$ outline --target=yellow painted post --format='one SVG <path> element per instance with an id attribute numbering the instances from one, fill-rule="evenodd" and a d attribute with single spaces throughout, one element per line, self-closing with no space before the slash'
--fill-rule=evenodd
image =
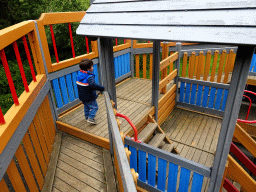
<path id="1" fill-rule="evenodd" d="M 214 56 L 212 68 L 211 73 L 211 77 L 210 81 L 213 82 L 215 81 L 215 73 L 217 65 L 218 55 L 219 57 L 219 52 L 217 49 L 214 54 Z"/>
<path id="2" fill-rule="evenodd" d="M 146 79 L 146 67 L 147 61 L 146 63 L 147 59 L 147 55 L 145 54 L 143 54 L 143 78 Z"/>
<path id="3" fill-rule="evenodd" d="M 209 73 L 211 61 L 211 51 L 208 51 L 207 54 L 206 59 L 206 63 L 205 67 L 203 80 L 206 81 L 207 81 Z"/>
<path id="4" fill-rule="evenodd" d="M 183 56 L 183 63 L 182 68 L 182 72 L 181 76 L 184 77 L 185 77 L 186 74 L 187 62 L 188 53 L 186 51 Z"/>
<path id="5" fill-rule="evenodd" d="M 170 74 L 173 70 L 173 61 L 169 66 L 169 72 Z M 175 53 L 176 52 L 172 52 L 171 51 L 170 56 Z"/>
<path id="6" fill-rule="evenodd" d="M 225 83 L 225 85 L 228 81 L 229 73 L 231 70 L 231 66 L 233 65 L 234 61 L 234 56 L 233 58 L 234 51 L 232 48 L 227 56 L 226 62 L 224 70 L 225 75 L 224 78 L 223 83 Z"/>
<path id="7" fill-rule="evenodd" d="M 197 73 L 194 73 L 195 69 L 196 59 L 196 53 L 194 52 L 192 52 L 190 57 L 189 60 L 189 67 L 188 74 L 189 78 L 193 79 L 193 75 Z"/>
<path id="8" fill-rule="evenodd" d="M 201 75 L 204 68 L 204 63 L 205 57 L 203 51 L 200 51 L 199 55 L 197 68 L 196 79 L 200 80 Z"/>
<path id="9" fill-rule="evenodd" d="M 226 55 L 226 50 L 223 50 L 223 51 L 221 55 L 219 64 L 218 75 L 217 82 L 220 83 L 222 78 L 223 70 L 223 66 L 225 61 Z"/>
<path id="10" fill-rule="evenodd" d="M 152 73 L 153 59 L 153 55 L 154 54 L 150 53 L 150 69 L 149 73 L 150 75 L 150 79 L 152 79 Z"/>
<path id="11" fill-rule="evenodd" d="M 137 54 L 136 56 L 135 54 L 136 68 L 136 77 L 140 78 L 140 70 L 139 72 L 140 68 L 140 63 L 139 58 L 139 54 Z"/>
<path id="12" fill-rule="evenodd" d="M 162 52 L 162 60 L 166 59 L 168 56 L 169 48 L 168 43 L 163 43 Z M 167 75 L 167 66 L 166 68 L 162 70 L 161 76 L 161 80 L 163 80 Z M 165 94 L 167 89 L 166 90 L 166 85 L 160 92 L 163 94 Z"/>

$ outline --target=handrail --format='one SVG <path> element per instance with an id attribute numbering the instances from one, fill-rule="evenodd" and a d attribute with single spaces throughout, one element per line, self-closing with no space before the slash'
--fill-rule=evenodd
<path id="1" fill-rule="evenodd" d="M 118 184 L 123 186 L 122 187 L 125 192 L 132 192 L 136 191 L 136 186 L 135 186 L 132 174 L 130 170 L 130 166 L 128 161 L 124 147 L 124 145 L 121 138 L 116 119 L 109 96 L 109 94 L 105 91 L 104 90 L 105 102 L 108 116 L 109 120 L 109 133 L 110 143 L 114 144 L 113 145 L 112 151 L 113 150 L 118 163 L 119 170 L 118 170 L 121 176 L 122 181 Z"/>

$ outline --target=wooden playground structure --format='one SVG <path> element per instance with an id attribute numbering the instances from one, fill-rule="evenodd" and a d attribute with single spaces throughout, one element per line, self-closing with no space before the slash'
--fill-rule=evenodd
<path id="1" fill-rule="evenodd" d="M 99 26 L 98 40 L 90 41 L 92 34 L 82 27 L 87 24 L 94 34 L 92 22 L 101 22 L 103 17 L 99 14 L 94 21 L 91 15 L 96 14 L 105 4 L 106 12 L 111 12 L 115 1 L 107 0 L 96 0 L 87 12 L 45 13 L 36 21 L 25 21 L 0 31 L 0 57 L 10 88 L 14 105 L 3 115 L 0 107 L 0 192 L 19 191 L 130 191 L 236 191 L 251 192 L 256 191 L 256 166 L 233 142 L 240 143 L 256 158 L 256 130 L 254 125 L 236 122 L 245 84 L 256 85 L 256 59 L 253 44 L 239 42 L 213 41 L 184 41 L 168 42 L 165 38 L 157 39 L 146 36 L 141 39 L 146 39 L 142 44 L 136 37 L 121 35 L 116 33 L 103 35 L 105 26 Z M 107 89 L 97 100 L 99 108 L 96 118 L 97 125 L 88 124 L 84 117 L 83 106 L 78 98 L 76 79 L 79 61 L 85 57 L 93 60 L 97 83 L 103 84 Z M 75 55 L 73 35 L 69 30 L 72 58 L 59 60 L 52 25 L 66 24 L 69 29 L 74 22 L 81 22 L 77 34 L 85 33 L 85 44 L 88 52 L 83 55 Z M 4 49 L 12 43 L 25 90 L 18 98 Z M 23 42 L 33 81 L 27 82 L 21 59 L 17 42 Z M 117 114 L 122 114 L 129 118 L 136 128 L 138 134 L 136 135 L 132 125 Z M 116 12 L 121 15 L 125 5 L 130 2 L 118 2 L 120 10 Z M 46 28 L 50 27 L 51 42 L 47 41 Z M 124 43 L 114 45 L 115 37 L 124 40 Z M 54 55 L 49 50 L 50 44 L 54 49 Z M 111 14 L 107 16 L 112 26 Z M 145 10 L 135 9 L 143 14 Z M 131 7 L 127 11 L 133 12 Z"/>

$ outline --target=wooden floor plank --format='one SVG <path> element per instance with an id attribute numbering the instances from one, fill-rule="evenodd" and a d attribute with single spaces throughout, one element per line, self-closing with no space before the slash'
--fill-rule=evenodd
<path id="1" fill-rule="evenodd" d="M 66 174 L 65 173 L 62 177 L 61 174 L 60 177 L 60 178 L 56 176 L 54 182 L 54 188 L 55 188 L 60 191 L 63 192 L 71 192 L 69 191 L 75 192 L 79 192 L 78 190 L 72 187 L 72 186 L 65 182 L 62 180 L 67 180 L 68 178 Z M 57 168 L 56 170 L 56 174 L 60 175 L 59 174 L 60 174 L 63 172 L 61 171 Z"/>

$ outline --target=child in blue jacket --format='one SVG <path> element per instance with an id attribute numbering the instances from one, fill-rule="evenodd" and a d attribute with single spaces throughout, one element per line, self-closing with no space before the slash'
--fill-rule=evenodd
<path id="1" fill-rule="evenodd" d="M 78 72 L 77 80 L 76 84 L 77 83 L 79 98 L 83 103 L 84 105 L 84 110 L 85 118 L 89 123 L 96 124 L 95 119 L 94 119 L 96 114 L 98 110 L 98 105 L 96 100 L 98 96 L 95 90 L 104 91 L 104 87 L 95 83 L 95 75 L 91 72 L 93 72 L 93 64 L 92 60 L 88 59 L 82 59 L 79 65 L 80 69 Z"/>

